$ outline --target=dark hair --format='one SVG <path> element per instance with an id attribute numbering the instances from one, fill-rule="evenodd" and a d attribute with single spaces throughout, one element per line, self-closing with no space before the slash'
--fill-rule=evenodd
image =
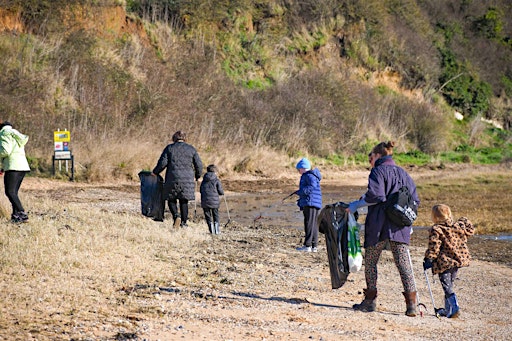
<path id="1" fill-rule="evenodd" d="M 387 142 L 382 142 L 378 144 L 372 149 L 372 153 L 376 154 L 380 154 L 382 156 L 393 155 L 393 149 L 395 146 L 395 142 L 393 141 L 389 141 Z"/>
<path id="2" fill-rule="evenodd" d="M 177 141 L 181 140 L 185 141 L 186 139 L 186 134 L 180 130 L 180 131 L 175 132 L 172 137 L 173 142 L 177 142 Z"/>
<path id="3" fill-rule="evenodd" d="M 217 167 L 213 164 L 209 165 L 207 167 L 207 172 L 216 172 L 218 171 Z"/>
<path id="4" fill-rule="evenodd" d="M 0 125 L 0 129 L 4 128 L 6 126 L 12 126 L 12 124 L 10 122 L 6 121 L 2 122 Z"/>

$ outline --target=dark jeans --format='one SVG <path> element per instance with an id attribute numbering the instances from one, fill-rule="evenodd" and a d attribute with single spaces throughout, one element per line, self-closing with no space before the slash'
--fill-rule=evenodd
<path id="1" fill-rule="evenodd" d="M 446 298 L 447 298 L 454 293 L 454 282 L 457 276 L 458 270 L 458 268 L 454 268 L 447 270 L 444 272 L 439 274 L 439 278 Z"/>
<path id="2" fill-rule="evenodd" d="M 305 246 L 318 247 L 318 231 L 317 218 L 319 214 L 320 210 L 314 207 L 308 206 L 303 207 L 304 221 L 305 238 L 304 243 Z"/>
<path id="3" fill-rule="evenodd" d="M 188 218 L 188 200 L 184 199 L 168 199 L 168 206 L 174 220 L 178 217 L 178 210 L 177 203 L 179 200 L 181 223 L 184 224 L 187 222 Z"/>
<path id="4" fill-rule="evenodd" d="M 24 211 L 24 209 L 22 205 L 18 195 L 19 189 L 27 171 L 6 171 L 4 175 L 4 181 L 5 193 L 9 200 L 12 206 L 13 214 L 14 215 Z"/>
<path id="5" fill-rule="evenodd" d="M 219 209 L 217 208 L 203 208 L 204 213 L 206 222 L 209 228 L 211 227 L 211 223 L 214 222 L 219 223 Z"/>

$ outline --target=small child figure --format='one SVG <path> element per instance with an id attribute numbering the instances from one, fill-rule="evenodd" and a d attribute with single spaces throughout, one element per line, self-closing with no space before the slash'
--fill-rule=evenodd
<path id="1" fill-rule="evenodd" d="M 453 288 L 459 267 L 469 266 L 471 257 L 467 245 L 467 237 L 474 234 L 474 229 L 473 225 L 469 219 L 465 217 L 460 218 L 454 223 L 450 207 L 443 204 L 432 206 L 432 220 L 434 224 L 429 231 L 429 240 L 428 249 L 426 250 L 423 265 L 424 270 L 431 268 L 434 274 L 439 274 L 439 278 L 445 295 L 445 309 L 441 308 L 436 311 L 440 316 L 445 316 L 449 318 L 454 318 L 458 317 L 460 308 Z"/>
<path id="2" fill-rule="evenodd" d="M 215 234 L 220 234 L 219 215 L 220 200 L 219 196 L 224 194 L 222 185 L 216 174 L 218 168 L 213 164 L 207 166 L 207 173 L 205 173 L 200 187 L 201 199 L 201 206 L 204 212 L 206 222 L 210 233 Z"/>
<path id="3" fill-rule="evenodd" d="M 304 225 L 305 237 L 303 246 L 295 248 L 297 251 L 310 252 L 318 252 L 318 235 L 319 229 L 317 221 L 320 210 L 322 207 L 322 195 L 320 183 L 322 177 L 318 168 L 312 169 L 310 161 L 305 158 L 303 158 L 297 163 L 296 168 L 301 176 L 299 185 L 299 189 L 295 192 L 299 197 L 297 203 L 304 216 Z"/>

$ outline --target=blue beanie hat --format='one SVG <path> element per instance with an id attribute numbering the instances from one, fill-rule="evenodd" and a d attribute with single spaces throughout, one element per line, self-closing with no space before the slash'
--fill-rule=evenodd
<path id="1" fill-rule="evenodd" d="M 310 161 L 306 158 L 302 158 L 298 163 L 297 162 L 296 169 L 300 169 L 302 168 L 307 169 L 311 169 L 311 165 Z"/>

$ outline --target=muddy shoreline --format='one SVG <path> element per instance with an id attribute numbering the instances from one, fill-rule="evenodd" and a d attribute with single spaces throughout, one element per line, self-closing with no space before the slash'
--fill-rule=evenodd
<path id="1" fill-rule="evenodd" d="M 246 226 L 261 227 L 265 225 L 280 226 L 284 228 L 291 228 L 302 229 L 302 214 L 298 209 L 293 198 L 281 200 L 296 189 L 293 180 L 281 181 L 245 182 L 233 181 L 224 181 L 227 191 L 239 191 L 245 186 L 245 192 L 233 192 L 226 195 L 226 201 L 220 209 L 224 218 L 229 211 L 231 221 Z M 496 240 L 480 237 L 477 230 L 476 235 L 468 239 L 470 251 L 474 259 L 502 264 L 512 268 L 512 240 Z M 356 199 L 365 190 L 365 186 L 325 185 L 323 189 L 323 205 L 340 201 L 347 202 Z M 411 238 L 411 246 L 426 247 L 428 243 L 428 226 L 414 227 L 414 232 Z M 364 224 L 365 215 L 361 215 L 358 222 Z M 296 243 L 300 244 L 300 240 Z"/>

